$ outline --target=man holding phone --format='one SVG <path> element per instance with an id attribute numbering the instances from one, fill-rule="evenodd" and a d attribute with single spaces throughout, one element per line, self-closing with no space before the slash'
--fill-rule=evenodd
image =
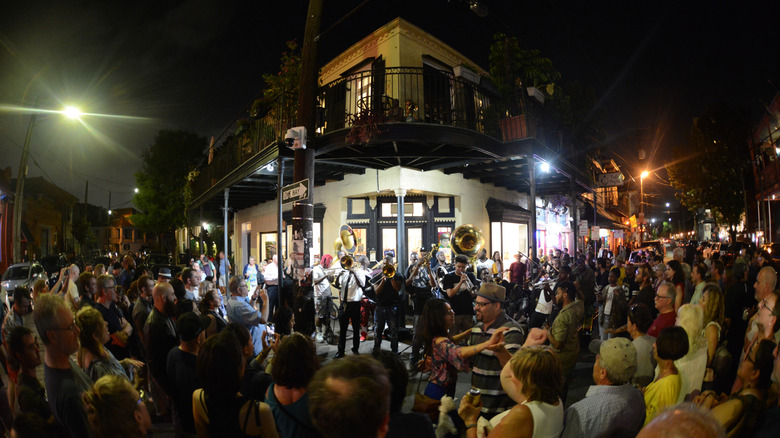
<path id="1" fill-rule="evenodd" d="M 240 276 L 236 276 L 230 279 L 229 285 L 230 297 L 227 304 L 227 315 L 229 322 L 234 322 L 244 325 L 249 330 L 252 337 L 254 348 L 254 354 L 257 355 L 261 353 L 263 349 L 262 340 L 262 335 L 268 320 L 268 296 L 265 290 L 258 285 L 255 289 L 251 297 L 248 296 L 249 292 L 245 281 Z"/>

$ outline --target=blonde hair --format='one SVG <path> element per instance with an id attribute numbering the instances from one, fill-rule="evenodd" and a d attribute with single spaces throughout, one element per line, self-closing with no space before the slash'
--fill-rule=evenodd
<path id="1" fill-rule="evenodd" d="M 677 313 L 677 318 L 676 325 L 684 329 L 688 337 L 689 343 L 689 347 L 687 355 L 693 355 L 703 344 L 702 332 L 703 328 L 704 316 L 703 310 L 700 306 L 689 304 L 682 305 Z"/>
<path id="2" fill-rule="evenodd" d="M 528 401 L 538 400 L 550 404 L 557 403 L 561 395 L 563 384 L 563 379 L 560 359 L 555 351 L 548 346 L 534 346 L 519 349 L 510 360 L 510 366 L 515 377 L 522 385 L 522 393 L 528 397 Z"/>
<path id="3" fill-rule="evenodd" d="M 704 291 L 707 295 L 704 311 L 704 319 L 703 321 L 705 325 L 713 321 L 722 326 L 724 321 L 724 311 L 725 313 L 724 304 L 724 295 L 720 288 L 715 283 L 709 283 L 705 286 Z"/>
<path id="4" fill-rule="evenodd" d="M 135 410 L 139 408 L 138 404 L 139 398 L 138 394 L 127 379 L 116 375 L 107 375 L 100 378 L 89 391 L 85 392 L 82 397 L 88 419 L 95 437 L 99 438 L 106 437 L 137 437 L 142 435 L 141 431 L 134 415 Z"/>

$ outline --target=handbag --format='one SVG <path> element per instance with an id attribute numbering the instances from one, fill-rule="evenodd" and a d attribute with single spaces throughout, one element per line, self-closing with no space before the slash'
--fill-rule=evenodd
<path id="1" fill-rule="evenodd" d="M 438 423 L 439 413 L 439 406 L 441 405 L 441 401 L 432 398 L 420 392 L 420 388 L 422 380 L 422 373 L 420 373 L 417 389 L 415 393 L 414 403 L 412 408 L 412 412 L 422 413 L 429 416 L 434 424 Z M 428 362 L 424 358 L 423 363 Z"/>

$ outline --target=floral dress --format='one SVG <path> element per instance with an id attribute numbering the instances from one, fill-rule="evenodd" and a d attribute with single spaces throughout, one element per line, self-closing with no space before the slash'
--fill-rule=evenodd
<path id="1" fill-rule="evenodd" d="M 431 384 L 440 387 L 443 391 L 448 393 L 450 389 L 454 389 L 457 379 L 457 375 L 459 371 L 466 372 L 471 372 L 470 362 L 461 356 L 460 347 L 455 344 L 451 339 L 446 339 L 436 344 L 438 338 L 434 338 L 432 347 L 431 370 L 431 374 L 429 378 L 429 388 L 426 388 L 426 395 L 430 396 L 429 391 Z"/>

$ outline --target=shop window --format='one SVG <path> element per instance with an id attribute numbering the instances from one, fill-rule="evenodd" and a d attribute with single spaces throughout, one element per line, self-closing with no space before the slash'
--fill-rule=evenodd
<path id="1" fill-rule="evenodd" d="M 520 252 L 526 253 L 528 249 L 528 228 L 527 224 L 512 223 L 506 222 L 491 222 L 491 240 L 492 250 L 488 257 L 492 257 L 492 252 L 499 251 L 504 265 L 504 269 L 508 269 L 509 265 L 515 261 L 514 255 Z"/>

